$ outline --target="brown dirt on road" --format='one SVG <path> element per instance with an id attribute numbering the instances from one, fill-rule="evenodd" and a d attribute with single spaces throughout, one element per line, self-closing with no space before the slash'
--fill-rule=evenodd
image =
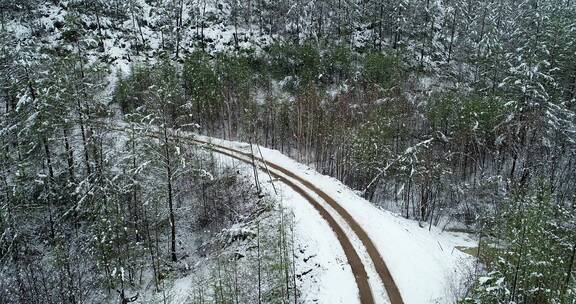
<path id="1" fill-rule="evenodd" d="M 351 242 L 343 230 L 325 208 L 324 208 L 305 191 L 283 176 L 270 172 L 271 175 L 280 180 L 302 196 L 316 209 L 334 232 L 343 249 L 349 264 L 350 265 L 358 287 L 361 303 L 366 304 L 373 304 L 374 302 L 373 296 L 368 281 L 368 276 L 361 260 Z M 246 160 L 228 152 L 217 149 L 210 149 L 214 151 L 239 160 L 245 162 L 250 163 L 250 160 Z M 243 152 L 230 149 L 226 149 L 234 152 L 235 153 L 244 154 Z M 262 165 L 258 165 L 263 169 L 265 168 Z"/>
<path id="2" fill-rule="evenodd" d="M 264 169 L 264 163 L 268 166 L 281 172 L 301 183 L 321 197 L 345 220 L 364 245 L 375 266 L 377 272 L 383 283 L 389 298 L 391 304 L 404 304 L 402 297 L 390 272 L 372 241 L 367 234 L 347 211 L 341 206 L 331 197 L 308 181 L 298 176 L 292 172 L 280 166 L 260 158 L 249 153 L 230 148 L 220 145 L 192 138 L 176 135 L 178 138 L 218 148 L 218 149 L 211 148 L 213 151 L 250 163 L 251 156 L 263 164 L 256 164 Z M 309 201 L 327 222 L 336 235 L 344 251 L 353 272 L 359 290 L 361 303 L 366 304 L 374 304 L 374 299 L 368 281 L 368 276 L 361 260 L 346 234 L 336 221 L 322 205 L 316 201 L 302 189 L 284 177 L 270 172 L 275 177 L 282 180 L 289 186 Z M 111 130 L 126 132 L 125 128 L 106 125 Z M 236 153 L 250 158 L 248 160 L 241 159 L 232 153 Z"/>
<path id="3" fill-rule="evenodd" d="M 279 171 L 296 180 L 317 194 L 329 204 L 348 224 L 364 245 L 369 255 L 375 266 L 377 272 L 383 283 L 391 303 L 392 304 L 404 304 L 402 297 L 396 284 L 388 268 L 373 242 L 368 235 L 361 227 L 347 210 L 340 205 L 330 196 L 310 182 L 304 179 L 290 171 L 274 163 L 269 162 L 258 157 L 254 156 L 254 158 L 270 167 Z M 342 246 L 350 264 L 360 291 L 361 303 L 373 303 L 373 297 L 368 282 L 365 268 L 347 236 L 331 215 L 317 202 L 304 191 L 285 178 L 271 172 L 272 175 L 282 180 L 293 189 L 307 199 L 316 209 L 327 222 L 336 234 Z M 194 139 L 192 140 L 219 148 L 212 150 L 238 159 L 232 153 L 237 153 L 245 156 L 251 158 L 252 154 L 216 144 Z M 218 149 L 231 151 L 231 153 L 226 152 Z"/>

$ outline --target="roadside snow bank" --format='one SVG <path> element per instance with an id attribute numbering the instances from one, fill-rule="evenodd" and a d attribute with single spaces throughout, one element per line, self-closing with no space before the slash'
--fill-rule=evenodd
<path id="1" fill-rule="evenodd" d="M 465 234 L 449 232 L 441 232 L 434 227 L 430 232 L 427 228 L 420 228 L 417 222 L 405 219 L 395 214 L 378 208 L 359 196 L 351 189 L 334 178 L 323 175 L 308 167 L 299 163 L 277 151 L 261 147 L 261 151 L 266 160 L 288 169 L 300 177 L 309 181 L 332 197 L 351 214 L 368 234 L 378 249 L 391 272 L 406 304 L 439 303 L 452 303 L 458 292 L 458 282 L 465 280 L 469 270 L 472 266 L 474 259 L 468 255 L 456 249 L 456 246 L 475 246 L 475 242 Z M 249 152 L 249 144 L 228 141 L 206 137 L 198 137 L 204 140 Z M 312 222 L 321 220 L 320 216 L 312 217 L 304 215 L 301 210 L 300 221 Z M 300 209 L 311 208 L 306 202 L 295 205 L 293 209 L 296 216 Z M 330 235 L 335 239 L 334 234 L 321 231 L 322 235 L 329 239 Z M 310 227 L 306 232 L 311 235 L 317 228 Z M 338 289 L 337 285 L 329 287 L 332 292 Z M 312 210 L 304 212 L 310 216 L 316 211 Z M 318 238 L 313 238 L 318 242 L 323 242 Z M 316 222 L 317 227 L 323 226 Z"/>
<path id="2" fill-rule="evenodd" d="M 342 248 L 335 234 L 321 216 L 308 201 L 289 186 L 277 181 L 273 181 L 278 195 L 275 194 L 268 175 L 260 169 L 259 176 L 262 188 L 267 194 L 272 196 L 292 212 L 294 221 L 293 228 L 295 247 L 295 264 L 298 289 L 300 293 L 299 303 L 340 304 L 350 304 L 359 303 L 358 289 L 349 264 Z M 214 152 L 214 156 L 220 162 L 239 169 L 247 176 L 253 175 L 252 167 L 243 162 Z"/>

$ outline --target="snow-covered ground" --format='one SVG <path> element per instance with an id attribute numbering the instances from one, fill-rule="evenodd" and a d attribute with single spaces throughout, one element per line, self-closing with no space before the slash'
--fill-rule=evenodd
<path id="1" fill-rule="evenodd" d="M 345 255 L 336 236 L 314 208 L 307 200 L 288 186 L 276 180 L 271 180 L 265 171 L 259 170 L 259 177 L 263 190 L 269 195 L 276 196 L 279 201 L 294 214 L 294 224 L 295 248 L 297 248 L 296 273 L 300 278 L 297 284 L 302 296 L 299 301 L 305 303 L 348 304 L 357 303 L 359 295 L 351 269 L 347 263 Z M 241 169 L 243 174 L 253 175 L 252 167 L 246 163 L 221 154 L 215 153 L 215 157 L 222 163 Z M 274 187 L 276 188 L 277 195 L 275 194 Z"/>
<path id="2" fill-rule="evenodd" d="M 474 263 L 473 258 L 457 250 L 456 246 L 474 246 L 475 242 L 465 234 L 449 232 L 441 232 L 433 227 L 431 231 L 420 227 L 417 222 L 405 219 L 400 216 L 378 208 L 359 196 L 354 191 L 335 179 L 321 174 L 310 168 L 293 160 L 277 151 L 261 147 L 261 151 L 265 159 L 290 170 L 300 177 L 311 182 L 334 199 L 350 213 L 368 234 L 376 246 L 387 265 L 406 304 L 445 303 L 452 303 L 461 291 L 460 282 L 464 281 Z M 315 252 L 314 262 L 318 264 L 312 282 L 305 279 L 301 288 L 306 300 L 318 299 L 320 303 L 359 303 L 358 292 L 349 266 L 335 235 L 313 207 L 303 198 L 287 186 L 275 184 L 280 187 L 281 199 L 286 207 L 291 208 L 296 218 L 295 230 L 299 245 L 309 248 L 309 252 Z M 365 262 L 371 286 L 377 302 L 385 302 L 380 295 L 384 290 L 371 264 Z M 369 260 L 359 240 L 355 239 L 351 230 L 341 218 L 337 222 L 344 228 L 364 261 Z M 246 143 L 231 142 L 212 138 L 205 137 L 201 139 L 248 152 L 250 147 Z M 306 264 L 298 260 L 297 269 L 302 272 L 311 266 L 309 260 Z M 261 181 L 269 180 L 262 171 Z M 246 171 L 251 169 L 246 165 Z M 272 191 L 268 185 L 268 191 Z"/>

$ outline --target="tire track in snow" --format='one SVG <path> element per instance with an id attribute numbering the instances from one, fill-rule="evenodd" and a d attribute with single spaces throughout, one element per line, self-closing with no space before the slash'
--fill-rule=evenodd
<path id="1" fill-rule="evenodd" d="M 250 163 L 252 157 L 259 162 L 279 171 L 300 183 L 323 199 L 330 206 L 343 218 L 360 240 L 366 249 L 386 290 L 391 304 L 404 304 L 402 297 L 396 284 L 388 268 L 373 242 L 368 235 L 347 210 L 338 204 L 336 200 L 307 180 L 287 169 L 278 165 L 246 152 L 221 145 L 204 141 L 196 138 L 190 140 L 206 145 L 213 151 Z M 353 255 L 359 259 L 358 254 L 345 234 L 343 230 L 336 222 L 332 216 L 317 202 L 296 185 L 284 177 L 270 171 L 271 174 L 280 179 L 308 200 L 320 213 L 337 235 L 352 268 L 360 293 L 362 303 L 374 303 L 367 276 L 364 266 L 361 261 L 355 261 Z M 236 153 L 248 158 L 248 160 L 237 157 L 233 154 Z M 264 170 L 264 166 L 256 164 Z M 354 264 L 360 262 L 360 266 Z"/>
<path id="2" fill-rule="evenodd" d="M 335 234 L 342 247 L 355 278 L 359 290 L 360 300 L 362 304 L 373 304 L 374 300 L 370 286 L 368 282 L 368 275 L 360 257 L 356 251 L 352 243 L 344 231 L 337 222 L 324 207 L 307 193 L 306 191 L 284 176 L 273 171 L 269 171 L 271 175 L 280 180 L 287 185 L 304 198 L 311 204 L 328 224 Z M 233 149 L 225 148 L 222 146 L 215 145 L 195 139 L 189 139 L 202 144 L 210 150 L 250 164 L 252 163 L 250 156 L 241 151 Z M 241 154 L 249 159 L 239 157 L 233 153 Z M 263 169 L 265 169 L 263 164 L 255 164 Z M 216 146 L 219 148 L 214 148 L 210 146 Z M 270 167 L 273 164 L 267 163 Z M 263 161 L 259 158 L 257 159 L 261 162 Z M 228 151 L 223 151 L 223 149 Z"/>
<path id="3" fill-rule="evenodd" d="M 404 304 L 401 294 L 386 264 L 370 238 L 348 211 L 329 195 L 304 178 L 283 167 L 246 152 L 210 142 L 204 141 L 194 137 L 171 134 L 170 136 L 201 145 L 213 151 L 239 160 L 248 163 L 252 163 L 252 159 L 259 161 L 256 165 L 262 169 L 269 170 L 265 166 L 281 172 L 281 175 L 270 170 L 270 174 L 281 180 L 307 200 L 320 214 L 334 232 L 343 249 L 353 273 L 359 290 L 361 304 L 374 304 L 373 294 L 369 284 L 366 270 L 355 248 L 343 229 L 324 207 L 312 197 L 303 189 L 289 179 L 294 179 L 320 197 L 341 216 L 360 240 L 368 253 L 385 288 L 391 304 Z M 109 129 L 124 132 L 130 132 L 124 126 L 114 126 L 103 124 Z M 158 132 L 148 131 L 153 134 L 148 136 L 155 137 L 159 136 Z M 287 178 L 283 174 L 290 178 Z"/>

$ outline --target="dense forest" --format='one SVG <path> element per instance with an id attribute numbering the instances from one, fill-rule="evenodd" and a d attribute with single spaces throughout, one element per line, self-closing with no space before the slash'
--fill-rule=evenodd
<path id="1" fill-rule="evenodd" d="M 249 178 L 238 175 L 233 166 L 216 162 L 207 152 L 168 134 L 180 130 L 270 147 L 343 182 L 376 205 L 419 222 L 421 227 L 463 231 L 476 235 L 478 264 L 462 303 L 574 303 L 576 299 L 576 115 L 576 4 L 569 0 L 409 0 L 387 1 L 363 0 L 93 0 L 0 0 L 0 303 L 100 303 L 119 299 L 127 304 L 140 290 L 153 289 L 145 304 L 170 301 L 163 284 L 191 269 L 184 258 L 194 250 L 210 258 L 188 302 L 199 303 L 286 303 L 299 301 L 294 271 L 290 216 L 270 197 L 262 194 Z"/>

